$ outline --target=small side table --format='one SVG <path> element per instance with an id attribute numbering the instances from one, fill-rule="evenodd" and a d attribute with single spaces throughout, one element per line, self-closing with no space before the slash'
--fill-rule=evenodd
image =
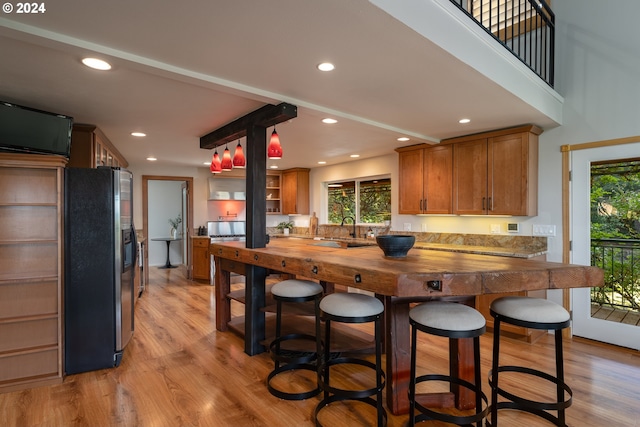
<path id="1" fill-rule="evenodd" d="M 153 238 L 150 240 L 155 241 L 165 241 L 166 243 L 167 249 L 167 253 L 166 262 L 164 266 L 158 267 L 161 268 L 176 268 L 177 266 L 172 265 L 170 262 L 170 246 L 171 242 L 175 241 L 179 241 L 183 239 L 181 238 L 164 237 L 160 238 Z"/>

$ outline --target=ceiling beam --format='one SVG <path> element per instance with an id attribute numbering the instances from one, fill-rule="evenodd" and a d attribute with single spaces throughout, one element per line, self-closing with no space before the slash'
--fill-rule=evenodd
<path id="1" fill-rule="evenodd" d="M 212 149 L 243 137 L 247 135 L 247 129 L 253 126 L 261 126 L 266 128 L 297 117 L 297 106 L 283 102 L 277 105 L 268 104 L 213 131 L 201 137 L 200 138 L 200 149 Z"/>

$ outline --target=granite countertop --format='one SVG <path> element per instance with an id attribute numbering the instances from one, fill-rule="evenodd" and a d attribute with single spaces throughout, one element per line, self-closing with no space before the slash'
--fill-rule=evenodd
<path id="1" fill-rule="evenodd" d="M 443 251 L 508 257 L 517 258 L 532 258 L 546 254 L 546 249 L 542 248 L 519 248 L 496 246 L 487 246 L 449 243 L 439 243 L 419 241 L 417 238 L 414 248 L 417 249 Z M 366 239 L 360 238 L 355 239 L 351 238 L 326 238 L 318 236 L 314 237 L 307 234 L 291 234 L 287 235 L 281 234 L 270 234 L 271 238 L 309 239 L 323 240 L 352 241 L 361 244 L 377 245 L 374 237 Z"/>

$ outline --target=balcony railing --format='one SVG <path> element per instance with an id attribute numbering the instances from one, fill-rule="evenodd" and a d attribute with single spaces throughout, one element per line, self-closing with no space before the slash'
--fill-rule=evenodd
<path id="1" fill-rule="evenodd" d="M 604 239 L 591 239 L 591 265 L 604 269 L 604 286 L 591 289 L 591 300 L 593 304 L 628 310 L 640 311 L 640 240 Z"/>
<path id="2" fill-rule="evenodd" d="M 454 4 L 511 52 L 553 88 L 554 82 L 555 16 L 545 0 L 449 0 Z"/>

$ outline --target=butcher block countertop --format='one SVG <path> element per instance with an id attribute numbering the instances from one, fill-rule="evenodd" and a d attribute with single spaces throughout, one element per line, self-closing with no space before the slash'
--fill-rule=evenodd
<path id="1" fill-rule="evenodd" d="M 301 276 L 354 287 L 383 295 L 400 297 L 449 296 L 466 296 L 517 291 L 600 286 L 603 282 L 603 271 L 595 267 L 574 265 L 503 256 L 496 256 L 452 251 L 414 248 L 403 258 L 386 258 L 376 245 L 348 248 L 321 246 L 323 241 L 290 237 L 272 239 L 266 248 L 247 249 L 244 242 L 218 242 L 210 244 L 211 254 L 229 260 L 236 260 L 243 264 L 254 265 Z"/>

